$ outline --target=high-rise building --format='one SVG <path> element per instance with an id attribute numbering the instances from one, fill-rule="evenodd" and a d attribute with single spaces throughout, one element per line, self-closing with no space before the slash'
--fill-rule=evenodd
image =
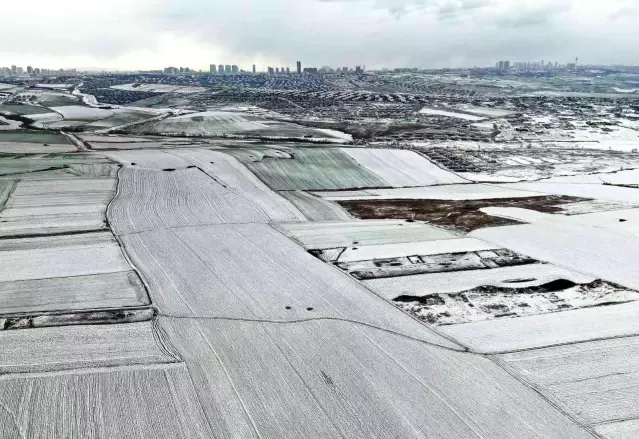
<path id="1" fill-rule="evenodd" d="M 268 67 L 268 73 L 269 75 L 273 75 L 275 72 L 274 73 L 274 68 L 272 67 Z"/>
<path id="2" fill-rule="evenodd" d="M 313 74 L 317 74 L 318 72 L 318 68 L 314 67 L 315 68 L 307 67 L 309 68 L 304 68 L 303 71 L 305 73 Z"/>
<path id="3" fill-rule="evenodd" d="M 355 72 L 359 74 L 363 73 L 363 71 L 361 67 L 362 66 L 356 66 L 355 71 Z"/>
<path id="4" fill-rule="evenodd" d="M 275 73 L 278 74 L 279 74 L 280 70 L 280 68 L 278 67 L 275 68 Z"/>
<path id="5" fill-rule="evenodd" d="M 15 76 L 16 74 L 17 76 L 17 66 L 13 65 L 11 67 L 11 74 Z"/>
<path id="6" fill-rule="evenodd" d="M 223 74 L 224 72 L 224 65 L 220 65 L 222 64 L 218 65 L 218 72 L 219 74 Z"/>
<path id="7" fill-rule="evenodd" d="M 504 61 L 504 70 L 509 70 L 510 68 L 510 61 Z"/>
<path id="8" fill-rule="evenodd" d="M 256 66 L 257 65 L 253 64 L 252 69 L 252 73 L 255 74 L 256 72 Z"/>
<path id="9" fill-rule="evenodd" d="M 500 61 L 497 63 L 497 67 L 499 70 L 503 70 L 504 68 L 504 61 Z"/>
<path id="10" fill-rule="evenodd" d="M 27 72 L 30 76 L 31 75 L 33 74 L 33 70 L 32 66 L 27 66 Z"/>
<path id="11" fill-rule="evenodd" d="M 290 74 L 290 69 L 288 66 L 286 69 L 286 73 L 289 74 Z"/>
<path id="12" fill-rule="evenodd" d="M 302 66 L 301 61 L 297 61 L 297 73 L 300 74 L 302 73 Z"/>
<path id="13" fill-rule="evenodd" d="M 231 68 L 233 74 L 235 74 L 239 73 L 239 67 L 236 65 L 232 65 Z"/>
<path id="14" fill-rule="evenodd" d="M 232 73 L 232 66 L 230 65 L 225 65 L 224 69 L 225 73 L 229 74 Z"/>
<path id="15" fill-rule="evenodd" d="M 217 68 L 215 64 L 211 64 L 210 67 L 210 73 L 212 74 L 216 74 L 217 72 Z"/>

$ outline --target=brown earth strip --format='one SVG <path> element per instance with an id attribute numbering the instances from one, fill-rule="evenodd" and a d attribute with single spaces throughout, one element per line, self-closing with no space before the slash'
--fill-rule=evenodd
<path id="1" fill-rule="evenodd" d="M 379 200 L 356 200 L 338 201 L 339 204 L 356 217 L 362 219 L 403 219 L 428 222 L 435 225 L 469 232 L 481 228 L 521 224 L 517 221 L 488 215 L 479 210 L 488 207 L 513 207 L 533 210 L 545 213 L 562 213 L 562 205 L 572 203 L 590 201 L 592 199 L 577 197 L 549 195 L 532 197 L 471 200 L 391 199 Z"/>

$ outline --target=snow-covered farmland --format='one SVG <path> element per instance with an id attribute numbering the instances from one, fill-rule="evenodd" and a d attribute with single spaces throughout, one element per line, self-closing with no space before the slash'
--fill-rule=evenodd
<path id="1" fill-rule="evenodd" d="M 375 245 L 358 245 L 344 248 L 345 249 L 334 262 L 351 262 L 402 257 L 406 257 L 414 255 L 433 255 L 449 253 L 471 252 L 489 250 L 497 248 L 495 245 L 471 238 L 459 238 L 453 239 L 418 241 L 407 243 L 398 243 Z"/>
<path id="2" fill-rule="evenodd" d="M 473 232 L 471 236 L 526 254 L 539 260 L 554 263 L 598 278 L 616 283 L 632 289 L 639 289 L 639 280 L 636 275 L 636 262 L 639 258 L 639 238 L 626 234 L 620 234 L 613 230 L 575 224 L 553 223 L 544 223 L 519 225 L 484 229 Z"/>
<path id="3" fill-rule="evenodd" d="M 160 93 L 171 93 L 188 94 L 206 91 L 207 88 L 190 86 L 177 86 L 165 84 L 125 84 L 121 85 L 115 85 L 110 88 L 121 90 Z"/>
<path id="4" fill-rule="evenodd" d="M 0 236 L 25 235 L 87 231 L 97 230 L 106 228 L 104 215 L 108 201 L 114 194 L 116 182 L 113 178 L 81 178 L 26 180 L 18 182 L 9 199 L 4 210 L 0 211 Z"/>
<path id="5" fill-rule="evenodd" d="M 261 190 L 244 174 L 232 165 L 223 163 L 217 167 L 228 173 L 226 182 L 223 175 L 219 179 L 210 176 L 204 171 L 195 167 L 184 169 L 157 170 L 126 167 L 120 171 L 120 186 L 117 196 L 110 205 L 111 223 L 116 233 L 121 234 L 170 227 L 193 225 L 234 223 L 284 221 L 301 221 L 305 218 L 294 206 L 284 199 L 266 190 L 262 191 L 265 196 L 261 200 L 255 191 Z M 199 194 L 195 198 L 192 194 Z"/>
<path id="6" fill-rule="evenodd" d="M 271 188 L 275 190 L 332 190 L 358 188 L 390 187 L 391 185 L 378 175 L 360 165 L 342 150 L 338 149 L 320 148 L 322 149 L 302 149 L 296 150 L 286 158 L 270 158 L 246 163 L 247 167 Z"/>
<path id="7" fill-rule="evenodd" d="M 590 425 L 594 426 L 636 419 L 639 415 L 639 394 L 635 391 L 639 383 L 639 337 L 627 337 L 625 338 L 597 341 L 509 354 L 499 356 L 497 360 L 507 368 L 524 377 L 538 388 L 542 389 L 557 400 L 566 408 Z"/>
<path id="8" fill-rule="evenodd" d="M 217 413 L 221 404 L 229 408 L 224 417 L 235 421 L 220 424 L 217 430 L 231 436 L 255 438 L 260 437 L 294 438 L 299 437 L 337 438 L 344 435 L 371 437 L 413 437 L 419 430 L 429 437 L 447 437 L 459 439 L 536 437 L 586 439 L 590 434 L 562 415 L 531 389 L 520 383 L 488 359 L 426 345 L 415 340 L 370 327 L 358 326 L 342 321 L 311 321 L 292 324 L 260 324 L 210 320 L 161 318 L 161 322 L 194 375 L 206 385 L 195 386 L 206 413 Z M 368 407 L 364 411 L 353 407 Z M 253 384 L 257 375 L 259 384 Z"/>
<path id="9" fill-rule="evenodd" d="M 402 295 L 418 297 L 439 293 L 443 294 L 463 292 L 482 286 L 492 286 L 504 288 L 523 288 L 545 284 L 560 279 L 565 279 L 577 283 L 591 283 L 595 278 L 578 272 L 547 264 L 528 264 L 528 265 L 459 272 L 448 272 L 366 280 L 365 284 L 378 293 L 390 300 Z"/>
<path id="10" fill-rule="evenodd" d="M 62 115 L 65 120 L 71 120 L 92 121 L 98 119 L 105 119 L 113 115 L 115 111 L 103 109 L 83 106 L 73 105 L 71 106 L 51 107 L 51 110 Z"/>
<path id="11" fill-rule="evenodd" d="M 462 183 L 467 182 L 456 175 L 437 166 L 422 156 L 415 152 L 403 150 L 385 149 L 362 149 L 344 148 L 343 150 L 359 164 L 378 175 L 384 180 L 394 187 L 417 186 L 428 186 L 433 185 Z"/>
<path id="12" fill-rule="evenodd" d="M 326 222 L 291 223 L 278 224 L 276 227 L 292 239 L 296 241 L 307 249 L 325 249 L 363 245 L 380 245 L 398 243 L 409 243 L 417 241 L 449 239 L 459 237 L 455 233 L 418 222 L 409 222 L 398 220 L 374 220 L 370 221 Z"/>
<path id="13" fill-rule="evenodd" d="M 277 193 L 285 198 L 298 208 L 309 221 L 347 221 L 353 218 L 347 211 L 337 204 L 314 195 L 307 192 L 299 191 L 281 191 Z"/>
<path id="14" fill-rule="evenodd" d="M 501 319 L 441 327 L 442 331 L 474 350 L 486 353 L 494 353 L 533 349 L 542 347 L 569 344 L 595 340 L 633 336 L 639 333 L 639 320 L 636 315 L 639 311 L 639 301 L 599 307 L 571 310 L 562 312 L 521 317 L 516 319 Z"/>
<path id="15" fill-rule="evenodd" d="M 440 116 L 453 118 L 466 120 L 471 121 L 477 121 L 485 118 L 480 116 L 458 112 L 438 109 L 432 108 L 424 108 L 419 111 L 420 114 L 435 116 Z"/>
<path id="16" fill-rule="evenodd" d="M 320 192 L 316 191 L 313 193 L 324 199 L 333 201 L 348 200 L 403 199 L 457 200 L 473 200 L 528 197 L 546 195 L 543 193 L 507 188 L 500 187 L 481 184 L 458 184 L 452 185 L 429 187 L 400 188 L 386 189 L 369 189 L 353 191 L 332 191 Z"/>

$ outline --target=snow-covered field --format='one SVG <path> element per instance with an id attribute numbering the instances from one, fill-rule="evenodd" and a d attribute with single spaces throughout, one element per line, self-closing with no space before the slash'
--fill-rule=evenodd
<path id="1" fill-rule="evenodd" d="M 285 223 L 275 226 L 281 231 L 307 249 L 325 249 L 363 245 L 380 245 L 398 243 L 408 243 L 417 241 L 449 239 L 459 237 L 455 233 L 418 222 L 409 222 L 398 220 L 369 220 L 365 221 L 331 222 Z"/>
<path id="2" fill-rule="evenodd" d="M 471 200 L 525 197 L 547 195 L 544 193 L 480 184 L 452 184 L 443 186 L 406 188 L 382 189 L 370 189 L 354 191 L 338 191 L 312 192 L 324 199 L 333 201 L 348 200 L 403 199 Z"/>
<path id="3" fill-rule="evenodd" d="M 440 327 L 442 331 L 455 339 L 477 351 L 487 353 L 494 353 L 533 349 L 595 340 L 633 336 L 639 333 L 639 320 L 636 315 L 639 311 L 639 302 L 635 301 L 630 303 L 599 307 L 573 310 L 563 312 L 521 317 L 516 319 L 501 319 Z"/>
<path id="4" fill-rule="evenodd" d="M 343 148 L 342 150 L 362 166 L 378 175 L 394 187 L 417 186 L 425 186 L 445 184 L 465 183 L 463 179 L 450 172 L 439 167 L 417 153 L 412 151 L 388 149 L 363 149 Z"/>
<path id="5" fill-rule="evenodd" d="M 116 85 L 111 87 L 111 88 L 120 90 L 133 91 L 163 93 L 175 93 L 188 94 L 206 91 L 207 89 L 203 87 L 189 86 L 177 86 L 165 84 L 126 84 L 122 85 Z"/>
<path id="6" fill-rule="evenodd" d="M 443 110 L 430 108 L 422 108 L 418 113 L 423 114 L 437 116 L 441 116 L 460 119 L 472 121 L 476 121 L 484 119 L 484 117 L 468 114 L 457 112 Z"/>
<path id="7" fill-rule="evenodd" d="M 64 119 L 92 121 L 98 119 L 104 119 L 114 114 L 114 111 L 82 106 L 63 106 L 61 107 L 51 107 L 51 110 L 62 115 Z"/>

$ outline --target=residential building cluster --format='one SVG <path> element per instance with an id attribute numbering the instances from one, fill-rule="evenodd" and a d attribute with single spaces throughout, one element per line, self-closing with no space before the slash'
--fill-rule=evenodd
<path id="1" fill-rule="evenodd" d="M 56 70 L 52 69 L 34 68 L 31 66 L 27 66 L 26 69 L 20 66 L 13 65 L 10 67 L 0 67 L 0 76 L 7 77 L 37 77 L 57 75 L 72 75 L 76 73 L 77 69 L 60 69 Z"/>
<path id="2" fill-rule="evenodd" d="M 506 60 L 497 62 L 495 66 L 496 70 L 502 70 L 506 71 L 511 69 L 521 71 L 531 71 L 554 70 L 576 70 L 579 60 L 577 57 L 574 63 L 559 64 L 559 62 L 546 62 L 544 59 L 539 62 L 511 62 Z"/>

